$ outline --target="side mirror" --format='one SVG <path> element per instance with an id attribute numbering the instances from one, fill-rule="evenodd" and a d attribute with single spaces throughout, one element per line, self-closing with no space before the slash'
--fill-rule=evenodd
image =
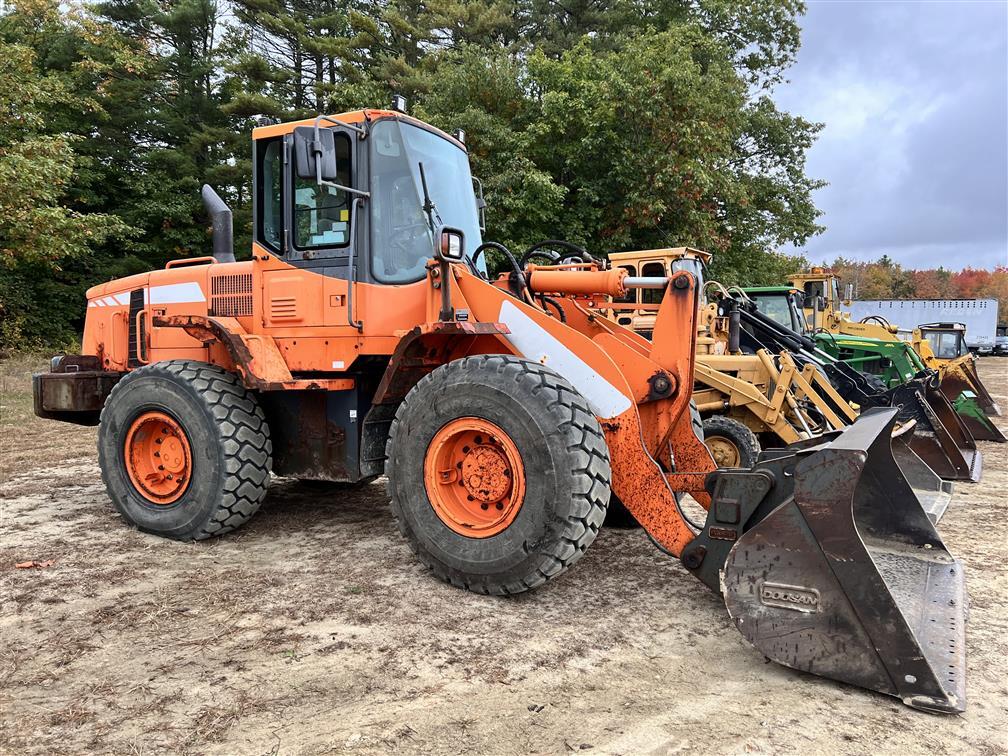
<path id="1" fill-rule="evenodd" d="M 464 239 L 464 235 L 461 230 L 444 226 L 441 228 L 437 236 L 436 253 L 439 260 L 446 262 L 457 262 L 463 259 L 465 254 Z"/>
<path id="2" fill-rule="evenodd" d="M 312 180 L 333 181 L 338 180 L 335 135 L 331 128 L 317 128 L 310 126 L 295 127 L 293 132 L 296 176 L 301 179 Z"/>
<path id="3" fill-rule="evenodd" d="M 822 296 L 815 296 L 815 307 L 816 311 L 821 312 L 825 311 L 825 298 Z"/>

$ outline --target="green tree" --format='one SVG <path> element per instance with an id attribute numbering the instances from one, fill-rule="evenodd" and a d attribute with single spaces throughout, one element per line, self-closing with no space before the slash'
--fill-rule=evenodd
<path id="1" fill-rule="evenodd" d="M 476 172 L 484 178 L 490 207 L 490 234 L 520 248 L 558 234 L 586 246 L 592 253 L 689 244 L 715 252 L 714 274 L 731 282 L 759 283 L 779 274 L 782 263 L 768 250 L 788 242 L 800 244 L 819 230 L 810 192 L 819 184 L 804 175 L 804 153 L 819 127 L 778 111 L 765 96 L 750 102 L 747 85 L 721 44 L 694 23 L 683 23 L 662 32 L 629 36 L 612 51 L 597 52 L 587 39 L 556 59 L 537 53 L 528 58 L 474 48 L 444 53 L 432 69 L 429 93 L 421 99 L 419 111 L 445 128 L 466 127 Z"/>
<path id="2" fill-rule="evenodd" d="M 62 76 L 41 72 L 31 35 L 62 24 L 55 2 L 24 2 L 14 12 L 24 14 L 19 26 L 17 18 L 5 17 L 0 28 L 0 52 L 5 64 L 0 70 L 0 185 L 5 189 L 0 195 L 0 347 L 30 348 L 46 343 L 66 344 L 74 339 L 69 310 L 80 307 L 79 294 L 66 270 L 91 262 L 94 250 L 110 240 L 124 238 L 130 229 L 114 215 L 90 212 L 79 199 L 75 201 L 70 191 L 79 163 L 75 150 L 82 140 L 71 133 L 52 130 L 52 114 L 66 109 L 90 114 L 100 110 L 94 101 L 68 88 Z"/>

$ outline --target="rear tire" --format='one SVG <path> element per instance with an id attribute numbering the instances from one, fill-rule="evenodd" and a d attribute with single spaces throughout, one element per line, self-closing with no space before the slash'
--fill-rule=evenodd
<path id="1" fill-rule="evenodd" d="M 582 396 L 560 375 L 538 363 L 507 355 L 479 355 L 454 361 L 432 371 L 409 392 L 397 411 L 388 437 L 386 470 L 392 509 L 400 530 L 419 559 L 442 580 L 475 592 L 503 595 L 523 592 L 561 574 L 579 560 L 598 533 L 610 494 L 609 454 L 600 426 Z M 468 489 L 466 474 L 490 438 L 503 451 L 488 453 L 510 485 Z M 487 422 L 500 431 L 459 448 L 460 462 L 442 456 L 449 442 L 442 440 L 457 427 L 486 427 Z M 460 493 L 476 495 L 451 506 L 473 508 L 469 523 L 462 517 L 452 519 L 447 502 L 456 484 Z M 492 488 L 501 498 L 481 512 L 481 497 Z M 495 509 L 502 511 L 498 521 L 493 520 Z"/>
<path id="2" fill-rule="evenodd" d="M 734 419 L 718 415 L 714 415 L 703 421 L 703 439 L 719 467 L 732 467 L 751 468 L 755 465 L 761 450 L 759 442 L 754 433 L 744 424 Z"/>
<path id="3" fill-rule="evenodd" d="M 119 381 L 110 394 L 101 413 L 98 443 L 99 463 L 108 493 L 120 515 L 141 530 L 177 540 L 199 540 L 229 532 L 246 522 L 259 508 L 269 485 L 272 450 L 268 425 L 255 397 L 246 390 L 236 375 L 202 362 L 177 360 L 156 363 L 134 370 Z M 144 490 L 143 480 L 158 473 L 139 474 L 151 470 L 145 447 L 141 449 L 135 438 L 145 434 L 147 448 L 165 439 L 152 438 L 170 427 L 176 429 L 176 448 L 184 448 L 189 463 L 177 462 L 175 483 L 158 502 L 156 491 Z M 156 421 L 163 417 L 164 427 Z"/>

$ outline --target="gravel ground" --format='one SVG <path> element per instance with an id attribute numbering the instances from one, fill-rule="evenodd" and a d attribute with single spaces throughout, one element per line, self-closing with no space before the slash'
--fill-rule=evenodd
<path id="1" fill-rule="evenodd" d="M 392 524 L 382 483 L 324 493 L 279 480 L 253 522 L 230 536 L 194 545 L 163 540 L 126 528 L 107 500 L 96 463 L 95 430 L 38 420 L 31 412 L 27 361 L 0 364 L 0 752 L 236 753 L 413 752 L 481 753 L 532 752 L 670 753 L 675 752 L 1008 753 L 1008 568 L 1005 564 L 1008 446 L 984 443 L 984 478 L 978 485 L 961 484 L 940 529 L 951 551 L 965 562 L 972 603 L 967 633 L 969 709 L 961 716 L 934 716 L 910 710 L 894 699 L 769 664 L 735 632 L 719 599 L 652 546 L 641 531 L 605 530 L 573 571 L 540 590 L 509 600 L 470 595 L 435 581 L 414 559 Z M 1008 411 L 1008 359 L 982 359 L 981 374 Z M 16 562 L 53 562 L 37 569 L 15 569 Z"/>

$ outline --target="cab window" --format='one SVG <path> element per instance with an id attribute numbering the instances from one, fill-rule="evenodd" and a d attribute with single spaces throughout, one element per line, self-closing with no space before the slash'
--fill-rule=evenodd
<path id="1" fill-rule="evenodd" d="M 668 275 L 663 262 L 651 262 L 642 265 L 641 275 L 644 277 L 667 277 Z M 645 289 L 641 291 L 641 302 L 647 304 L 656 304 L 661 302 L 664 295 L 664 289 Z"/>
<path id="2" fill-rule="evenodd" d="M 810 307 L 815 297 L 825 297 L 824 285 L 822 281 L 809 281 L 804 284 L 804 293 L 806 300 L 806 302 Z"/>
<path id="3" fill-rule="evenodd" d="M 348 192 L 325 185 L 319 185 L 313 180 L 294 177 L 294 246 L 300 249 L 344 247 L 350 243 L 350 198 Z M 344 134 L 336 134 L 337 177 L 335 183 L 350 186 L 352 180 L 350 150 L 350 139 Z"/>
<path id="4" fill-rule="evenodd" d="M 614 298 L 613 301 L 617 303 L 632 303 L 636 302 L 636 297 L 637 289 L 628 289 L 622 297 Z M 628 264 L 629 265 L 618 266 L 627 272 L 627 276 L 636 277 L 636 266 Z"/>
<path id="5" fill-rule="evenodd" d="M 791 303 L 787 296 L 777 295 L 771 295 L 769 296 L 751 296 L 754 302 L 758 311 L 780 324 L 789 329 L 793 329 Z"/>
<path id="6" fill-rule="evenodd" d="M 258 240 L 278 254 L 282 250 L 283 228 L 283 146 L 281 139 L 274 139 L 264 145 L 260 145 L 258 150 L 260 163 L 259 170 L 258 202 L 261 209 L 257 233 Z"/>
<path id="7" fill-rule="evenodd" d="M 953 359 L 960 356 L 966 352 L 960 348 L 960 334 L 957 332 L 945 332 L 928 332 L 927 338 L 936 357 L 940 359 Z"/>

